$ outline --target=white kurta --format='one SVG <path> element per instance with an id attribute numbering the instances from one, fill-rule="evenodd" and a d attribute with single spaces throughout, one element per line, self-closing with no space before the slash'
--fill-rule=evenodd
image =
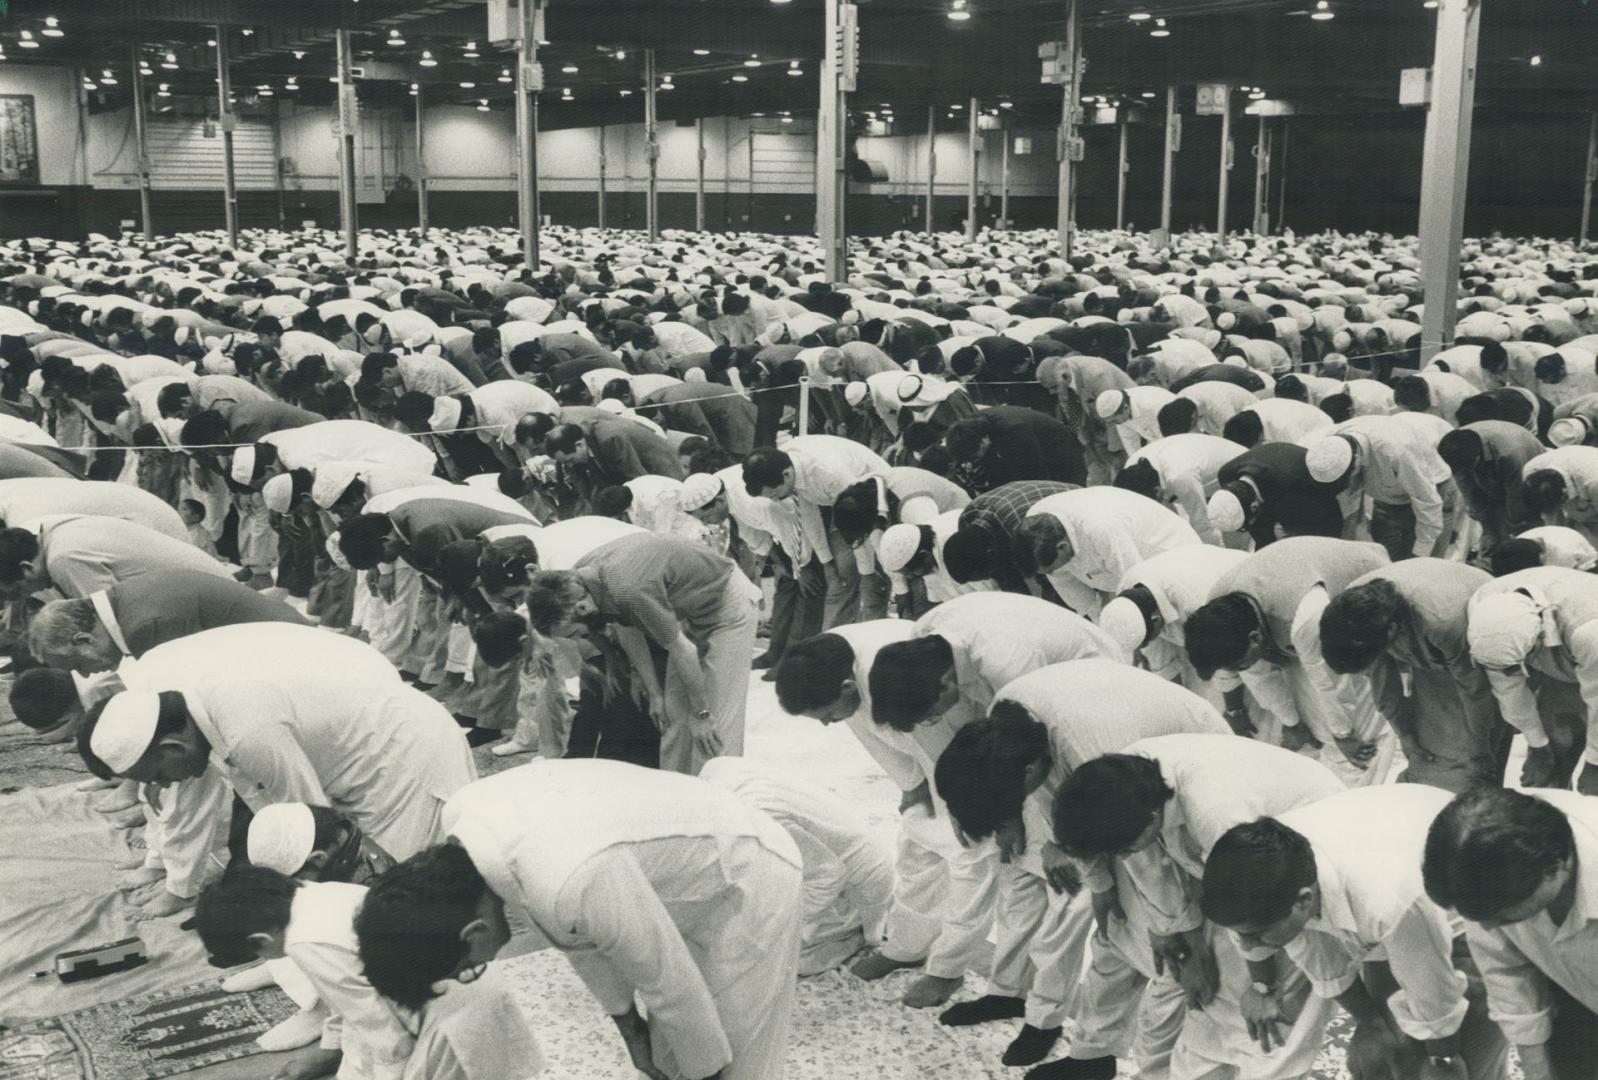
<path id="1" fill-rule="evenodd" d="M 1043 498 L 1028 511 L 1028 517 L 1050 513 L 1063 525 L 1073 553 L 1066 563 L 1046 576 L 1065 602 L 1085 614 L 1095 617 L 1106 595 L 1112 595 L 1127 571 L 1151 556 L 1180 547 L 1203 543 L 1195 530 L 1172 511 L 1137 493 L 1111 487 L 1095 487 L 1064 492 Z"/>
<path id="2" fill-rule="evenodd" d="M 0 519 L 9 527 L 22 527 L 39 518 L 56 515 L 78 514 L 119 519 L 132 522 L 186 543 L 189 539 L 186 526 L 175 509 L 157 496 L 132 485 L 106 481 L 87 481 L 61 477 L 25 477 L 0 480 Z"/>
<path id="3" fill-rule="evenodd" d="M 211 761 L 252 811 L 270 803 L 295 801 L 341 809 L 390 854 L 401 860 L 442 838 L 438 819 L 444 800 L 475 778 L 476 770 L 461 729 L 439 703 L 402 683 L 395 668 L 376 650 L 352 638 L 311 627 L 274 623 L 225 626 L 178 639 L 149 650 L 123 678 L 131 690 L 183 692 L 194 722 L 211 744 Z"/>
<path id="4" fill-rule="evenodd" d="M 369 422 L 360 420 L 328 420 L 270 433 L 259 440 L 275 447 L 283 465 L 288 468 L 311 468 L 321 463 L 339 461 L 396 467 L 426 474 L 434 470 L 437 458 L 424 442 Z"/>
<path id="5" fill-rule="evenodd" d="M 801 911 L 802 858 L 787 834 L 773 820 L 699 779 L 602 760 L 536 761 L 472 784 L 448 801 L 444 827 L 462 844 L 497 896 L 524 909 L 542 938 L 563 951 L 604 1010 L 615 1017 L 641 1005 L 650 1021 L 656 1064 L 669 1075 L 703 1078 L 719 1071 L 724 1080 L 763 1080 L 782 1076 L 795 983 Z"/>

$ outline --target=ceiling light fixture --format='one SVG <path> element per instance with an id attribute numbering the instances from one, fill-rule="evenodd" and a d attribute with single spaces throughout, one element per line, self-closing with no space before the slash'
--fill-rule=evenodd
<path id="1" fill-rule="evenodd" d="M 633 92 L 631 89 L 624 89 L 619 90 L 619 96 L 624 97 L 631 96 Z"/>
<path id="2" fill-rule="evenodd" d="M 731 81 L 739 83 L 745 83 L 749 81 L 747 76 L 740 74 L 736 74 L 731 77 Z"/>
<path id="3" fill-rule="evenodd" d="M 156 97 L 170 98 L 172 95 L 169 83 L 159 83 Z"/>
<path id="4" fill-rule="evenodd" d="M 39 47 L 39 42 L 35 40 L 31 31 L 25 30 L 21 30 L 19 36 L 19 46 L 28 49 L 35 49 Z"/>
<path id="5" fill-rule="evenodd" d="M 706 56 L 710 55 L 710 50 L 701 48 L 697 48 L 693 50 L 693 54 L 697 56 Z"/>
<path id="6" fill-rule="evenodd" d="M 257 95 L 260 97 L 271 97 L 275 96 L 274 91 L 268 86 L 257 87 Z"/>
<path id="7" fill-rule="evenodd" d="M 951 21 L 962 22 L 970 20 L 971 14 L 968 8 L 968 0 L 951 0 L 949 9 L 946 13 L 946 17 Z"/>
<path id="8" fill-rule="evenodd" d="M 1152 99 L 1156 97 L 1155 92 L 1149 91 L 1145 91 L 1140 94 L 1141 97 L 1145 99 Z"/>
<path id="9" fill-rule="evenodd" d="M 110 86 L 117 85 L 117 80 L 111 69 L 103 69 L 102 75 L 99 81 L 103 85 Z"/>
<path id="10" fill-rule="evenodd" d="M 1155 28 L 1150 30 L 1150 36 L 1158 38 L 1169 37 L 1171 32 L 1166 27 L 1166 19 L 1160 18 L 1155 20 Z"/>
<path id="11" fill-rule="evenodd" d="M 477 59 L 480 55 L 476 41 L 470 41 L 465 44 L 463 51 L 463 57 L 470 59 Z"/>
<path id="12" fill-rule="evenodd" d="M 256 32 L 251 28 L 246 27 L 241 29 L 242 35 L 246 37 L 252 36 Z"/>
<path id="13" fill-rule="evenodd" d="M 479 99 L 479 103 L 476 107 L 477 111 L 485 112 L 489 111 L 487 99 Z"/>
<path id="14" fill-rule="evenodd" d="M 1317 0 L 1315 9 L 1311 14 L 1310 19 L 1317 21 L 1327 21 L 1335 18 L 1335 13 L 1330 10 L 1329 0 Z"/>
<path id="15" fill-rule="evenodd" d="M 473 81 L 463 81 L 459 83 L 460 88 L 465 89 L 474 89 L 477 84 Z"/>
<path id="16" fill-rule="evenodd" d="M 614 54 L 616 61 L 625 61 L 627 54 L 625 50 L 619 49 Z"/>
<path id="17" fill-rule="evenodd" d="M 497 77 L 497 81 L 503 84 L 507 84 L 513 81 L 508 68 L 502 68 L 500 75 Z"/>
<path id="18" fill-rule="evenodd" d="M 437 66 L 438 62 L 429 50 L 424 50 L 419 60 L 420 66 L 427 67 L 433 67 Z"/>
<path id="19" fill-rule="evenodd" d="M 1530 66 L 1536 67 L 1541 65 L 1543 61 L 1541 55 L 1537 54 L 1530 57 L 1529 62 Z"/>
<path id="20" fill-rule="evenodd" d="M 1147 21 L 1152 17 L 1150 13 L 1146 12 L 1134 12 L 1128 16 L 1130 21 L 1137 22 Z"/>
<path id="21" fill-rule="evenodd" d="M 177 70 L 179 67 L 175 53 L 168 50 L 165 54 L 160 66 L 166 70 Z"/>
<path id="22" fill-rule="evenodd" d="M 58 17 L 53 16 L 47 16 L 44 21 L 44 27 L 41 32 L 43 36 L 57 38 L 64 36 L 64 31 L 60 30 Z"/>
<path id="23" fill-rule="evenodd" d="M 579 66 L 572 64 L 568 64 L 561 67 L 561 72 L 565 74 L 574 74 L 579 72 Z"/>
<path id="24" fill-rule="evenodd" d="M 794 60 L 790 62 L 787 72 L 789 76 L 799 77 L 805 75 L 798 60 Z"/>
<path id="25" fill-rule="evenodd" d="M 292 54 L 296 60 L 303 60 L 306 54 L 305 50 L 293 50 Z"/>
<path id="26" fill-rule="evenodd" d="M 406 41 L 398 29 L 390 29 L 386 43 L 388 46 L 397 47 L 404 46 Z"/>

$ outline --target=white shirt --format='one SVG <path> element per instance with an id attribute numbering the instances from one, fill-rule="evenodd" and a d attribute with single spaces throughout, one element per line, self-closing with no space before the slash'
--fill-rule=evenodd
<path id="1" fill-rule="evenodd" d="M 1135 452 L 1143 445 L 1160 439 L 1158 412 L 1176 396 L 1161 386 L 1132 386 L 1124 391 L 1130 404 L 1128 417 L 1120 422 L 1116 430 L 1127 453 Z"/>
<path id="2" fill-rule="evenodd" d="M 871 476 L 886 476 L 889 470 L 887 462 L 863 444 L 842 437 L 825 435 L 804 435 L 789 440 L 781 449 L 790 456 L 793 464 L 795 502 L 801 531 L 817 557 L 825 564 L 833 560 L 827 531 L 819 512 L 820 508 L 832 506 L 840 494 L 849 487 Z"/>
<path id="3" fill-rule="evenodd" d="M 135 486 L 108 481 L 91 481 L 60 477 L 22 477 L 0 480 L 0 519 L 8 527 L 21 527 L 46 516 L 77 514 L 119 519 L 141 525 L 167 536 L 188 542 L 188 532 L 176 510 L 157 496 Z"/>
<path id="4" fill-rule="evenodd" d="M 339 1080 L 399 1080 L 415 1043 L 393 1005 L 376 992 L 365 978 L 353 923 L 358 909 L 367 894 L 367 886 L 336 882 L 307 882 L 297 889 L 291 902 L 289 922 L 283 935 L 284 954 L 304 973 L 331 1014 L 324 1023 L 321 1048 L 340 1050 L 343 1056 L 337 1074 Z"/>
<path id="5" fill-rule="evenodd" d="M 1577 445 L 1550 449 L 1532 458 L 1523 468 L 1522 479 L 1528 479 L 1541 470 L 1551 470 L 1564 477 L 1567 499 L 1560 509 L 1561 514 L 1568 520 L 1586 525 L 1598 522 L 1598 447 Z"/>
<path id="6" fill-rule="evenodd" d="M 1250 552 L 1204 544 L 1183 546 L 1151 556 L 1129 569 L 1120 581 L 1116 592 L 1121 593 L 1140 585 L 1148 589 L 1159 610 L 1163 624 L 1160 637 L 1180 649 L 1185 645 L 1184 626 L 1186 618 L 1208 601 L 1215 582 L 1249 556 Z"/>
<path id="7" fill-rule="evenodd" d="M 1518 538 L 1534 539 L 1542 544 L 1544 551 L 1544 565 L 1564 567 L 1579 570 L 1591 570 L 1598 562 L 1598 551 L 1580 532 L 1565 526 L 1539 526 L 1519 533 Z"/>
<path id="8" fill-rule="evenodd" d="M 506 444 L 514 442 L 517 422 L 526 414 L 541 413 L 559 417 L 560 406 L 554 397 L 541 388 L 519 380 L 497 380 L 472 390 L 466 397 L 472 402 L 476 415 L 468 426 L 486 429 L 477 432 L 479 438 L 486 442 L 498 441 Z"/>
<path id="9" fill-rule="evenodd" d="M 1073 553 L 1068 562 L 1048 575 L 1050 582 L 1075 609 L 1097 613 L 1100 594 L 1114 593 L 1127 571 L 1149 557 L 1173 549 L 1202 542 L 1196 532 L 1174 512 L 1139 494 L 1111 487 L 1096 487 L 1063 492 L 1043 498 L 1028 511 L 1028 516 L 1051 514 L 1063 525 Z"/>
<path id="10" fill-rule="evenodd" d="M 732 1063 L 732 1050 L 718 1011 L 738 1007 L 758 1009 L 765 1002 L 718 1002 L 707 977 L 723 967 L 761 962 L 762 899 L 739 879 L 773 859 L 801 872 L 803 861 L 789 836 L 770 818 L 695 777 L 598 759 L 537 761 L 470 784 L 447 802 L 444 827 L 461 843 L 495 894 L 528 914 L 537 933 L 563 952 L 603 1009 L 615 1017 L 641 1004 L 649 1015 L 653 1036 L 668 1045 L 683 1076 L 709 1076 Z"/>
<path id="11" fill-rule="evenodd" d="M 916 621 L 914 637 L 941 636 L 953 651 L 956 678 L 962 700 L 984 712 L 1004 686 L 1026 673 L 1051 664 L 1090 657 L 1104 657 L 1124 662 L 1126 658 L 1119 645 L 1090 621 L 1060 606 L 1031 596 L 996 591 L 967 594 L 941 604 Z"/>
<path id="12" fill-rule="evenodd" d="M 1255 402 L 1247 408 L 1259 416 L 1263 430 L 1262 441 L 1305 443 L 1310 437 L 1327 432 L 1334 426 L 1331 417 L 1313 405 L 1289 399 L 1274 398 Z"/>
<path id="13" fill-rule="evenodd" d="M 1160 438 L 1129 457 L 1128 466 L 1140 461 L 1148 461 L 1160 478 L 1160 489 L 1166 503 L 1174 505 L 1207 544 L 1220 544 L 1220 532 L 1210 524 L 1207 512 L 1207 499 L 1218 489 L 1218 469 L 1247 451 L 1239 444 L 1217 436 L 1195 433 L 1184 433 Z"/>
<path id="14" fill-rule="evenodd" d="M 368 421 L 342 419 L 324 421 L 268 433 L 260 441 L 275 446 L 281 463 L 287 468 L 311 468 L 325 462 L 342 461 L 394 467 L 420 473 L 431 473 L 436 463 L 435 454 L 421 441 Z"/>
<path id="15" fill-rule="evenodd" d="M 1598 953 L 1598 800 L 1568 791 L 1538 788 L 1525 792 L 1556 807 L 1566 816 L 1575 838 L 1577 885 L 1571 909 L 1562 925 L 1555 926 L 1546 911 L 1524 921 L 1490 930 L 1474 922 L 1464 922 L 1470 949 L 1485 981 L 1489 1012 L 1511 1042 L 1524 1046 L 1546 1044 L 1552 1033 L 1553 1009 L 1549 983 L 1557 984 L 1589 1010 L 1598 1010 L 1598 968 L 1591 962 Z"/>
<path id="16" fill-rule="evenodd" d="M 1426 835 L 1434 818 L 1452 799 L 1452 793 L 1418 783 L 1355 788 L 1280 815 L 1279 820 L 1305 837 L 1313 847 L 1321 901 L 1320 912 L 1284 950 L 1305 973 L 1317 995 L 1333 999 L 1352 987 L 1365 961 L 1386 960 L 1400 989 L 1388 1002 L 1399 1028 L 1413 1039 L 1439 1040 L 1456 1034 L 1466 1015 L 1466 977 L 1452 964 L 1452 942 L 1462 929 L 1461 922 L 1427 898 L 1421 872 Z"/>
<path id="17" fill-rule="evenodd" d="M 646 531 L 636 525 L 596 515 L 573 518 L 543 526 L 533 538 L 541 569 L 569 570 L 588 554 L 600 547 L 622 537 Z M 523 526 L 500 526 L 485 531 L 482 536 L 490 541 L 509 534 L 508 530 L 521 530 Z"/>
<path id="18" fill-rule="evenodd" d="M 1424 414 L 1410 413 L 1399 415 L 1361 415 L 1333 427 L 1332 434 L 1353 436 L 1359 447 L 1357 475 L 1340 498 L 1348 500 L 1362 493 L 1378 503 L 1410 505 L 1415 517 L 1414 555 L 1428 556 L 1444 528 L 1444 502 L 1438 486 L 1452 479 L 1452 472 L 1436 450 L 1438 439 L 1428 431 L 1427 421 L 1444 422 Z"/>
<path id="19" fill-rule="evenodd" d="M 1197 409 L 1194 430 L 1208 435 L 1221 436 L 1226 422 L 1239 412 L 1256 405 L 1259 399 L 1244 387 L 1225 381 L 1203 381 L 1184 388 L 1175 396 L 1193 401 Z M 1331 419 L 1325 418 L 1329 426 Z"/>

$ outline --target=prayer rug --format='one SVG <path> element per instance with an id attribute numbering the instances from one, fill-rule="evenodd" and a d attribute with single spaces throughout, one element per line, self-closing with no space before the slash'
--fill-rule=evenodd
<path id="1" fill-rule="evenodd" d="M 215 1063 L 261 1053 L 255 1038 L 296 1010 L 292 1002 L 276 987 L 242 994 L 223 993 L 214 980 L 121 1002 L 107 1003 L 54 1018 L 0 1029 L 0 1080 L 135 1080 L 173 1076 Z"/>

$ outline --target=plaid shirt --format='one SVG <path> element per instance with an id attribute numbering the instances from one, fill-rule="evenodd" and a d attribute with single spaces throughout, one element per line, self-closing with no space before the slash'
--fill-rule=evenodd
<path id="1" fill-rule="evenodd" d="M 1055 481 L 1035 480 L 1011 481 L 978 496 L 964 509 L 959 521 L 960 528 L 977 527 L 1004 538 L 1013 536 L 1033 505 L 1045 497 L 1073 489 L 1073 485 Z"/>

